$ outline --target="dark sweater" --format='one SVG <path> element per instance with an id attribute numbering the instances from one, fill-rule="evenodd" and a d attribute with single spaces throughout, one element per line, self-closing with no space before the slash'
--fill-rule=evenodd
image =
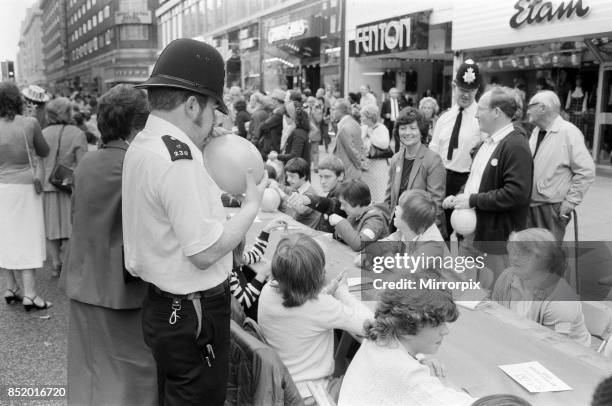
<path id="1" fill-rule="evenodd" d="M 287 140 L 284 153 L 278 155 L 278 159 L 285 164 L 291 159 L 301 157 L 307 162 L 310 162 L 310 148 L 308 136 L 308 131 L 298 128 L 297 128 L 292 131 Z"/>
<path id="2" fill-rule="evenodd" d="M 469 199 L 470 207 L 476 208 L 477 222 L 474 238 L 475 246 L 483 251 L 496 254 L 505 253 L 505 244 L 511 231 L 519 231 L 525 228 L 531 195 L 533 175 L 533 163 L 528 141 L 517 131 L 513 131 L 502 140 L 494 151 L 483 173 L 478 193 L 471 195 Z"/>

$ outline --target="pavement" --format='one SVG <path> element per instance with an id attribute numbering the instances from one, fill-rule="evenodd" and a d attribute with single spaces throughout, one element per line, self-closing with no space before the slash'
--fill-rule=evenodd
<path id="1" fill-rule="evenodd" d="M 66 400 L 43 401 L 23 400 L 9 401 L 4 395 L 8 386 L 65 386 L 67 379 L 66 367 L 67 353 L 68 302 L 63 292 L 59 290 L 57 285 L 58 279 L 51 276 L 51 267 L 47 264 L 37 274 L 38 295 L 53 302 L 53 307 L 47 310 L 26 313 L 21 305 L 8 306 L 4 302 L 0 303 L 0 390 L 0 405 L 64 405 Z M 579 235 L 580 241 L 612 241 L 612 218 L 610 206 L 612 199 L 612 178 L 599 176 L 585 197 L 583 204 L 578 207 Z M 566 232 L 566 240 L 572 240 L 574 233 L 572 223 Z M 313 185 L 319 189 L 318 176 L 313 173 Z"/>

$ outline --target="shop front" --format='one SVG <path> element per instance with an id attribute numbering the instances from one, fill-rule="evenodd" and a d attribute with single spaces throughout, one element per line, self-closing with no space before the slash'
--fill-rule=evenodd
<path id="1" fill-rule="evenodd" d="M 318 88 L 328 85 L 339 91 L 341 80 L 341 33 L 342 29 L 340 9 L 342 2 L 337 1 L 317 0 L 298 7 L 294 7 L 262 18 L 262 49 L 261 72 L 263 76 L 263 87 L 267 91 L 277 88 L 293 89 L 310 89 L 314 94 Z"/>
<path id="2" fill-rule="evenodd" d="M 468 8 L 454 7 L 452 41 L 453 49 L 460 52 L 459 62 L 463 59 L 471 58 L 477 62 L 483 74 L 485 89 L 497 84 L 519 88 L 527 101 L 540 89 L 551 89 L 559 95 L 564 116 L 581 129 L 585 136 L 586 145 L 597 163 L 611 165 L 610 154 L 612 147 L 612 90 L 612 2 L 606 0 L 550 1 L 532 1 L 526 0 L 495 2 L 484 0 L 474 0 Z"/>
<path id="3" fill-rule="evenodd" d="M 347 30 L 346 45 L 347 52 L 345 94 L 351 92 L 357 93 L 362 85 L 368 85 L 379 101 L 383 100 L 391 87 L 397 88 L 404 96 L 409 104 L 417 106 L 420 99 L 425 96 L 433 96 L 441 106 L 450 106 L 450 84 L 453 60 L 450 46 L 452 2 L 442 1 L 433 1 L 421 6 L 412 2 L 398 2 L 389 0 L 373 3 L 368 3 L 358 0 L 347 0 L 346 21 Z"/>

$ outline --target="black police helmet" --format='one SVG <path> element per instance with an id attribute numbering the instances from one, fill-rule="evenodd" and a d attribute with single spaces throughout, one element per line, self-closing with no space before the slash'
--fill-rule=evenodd
<path id="1" fill-rule="evenodd" d="M 213 97 L 218 103 L 217 109 L 226 115 L 228 111 L 223 99 L 223 93 L 225 74 L 223 58 L 217 50 L 210 45 L 200 41 L 185 38 L 175 40 L 168 44 L 159 57 L 148 80 L 137 86 L 141 88 L 164 87 L 178 88 L 195 92 L 207 96 Z"/>

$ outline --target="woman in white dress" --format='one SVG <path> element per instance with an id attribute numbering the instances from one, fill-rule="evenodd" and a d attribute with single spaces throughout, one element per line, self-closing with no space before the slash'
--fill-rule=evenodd
<path id="1" fill-rule="evenodd" d="M 35 270 L 41 268 L 46 257 L 43 211 L 42 186 L 38 182 L 39 188 L 35 190 L 34 173 L 32 163 L 36 164 L 36 158 L 48 156 L 49 148 L 42 135 L 40 125 L 35 118 L 22 116 L 23 102 L 19 89 L 12 83 L 7 81 L 0 83 L 0 214 L 0 271 L 5 281 L 4 297 L 7 304 L 22 303 L 26 310 L 46 309 L 52 305 L 37 295 L 35 283 Z M 21 279 L 23 286 L 22 294 L 16 279 Z"/>
<path id="2" fill-rule="evenodd" d="M 369 161 L 367 166 L 367 170 L 362 173 L 362 180 L 369 186 L 371 193 L 372 203 L 380 203 L 384 201 L 389 174 L 389 158 L 394 154 L 390 148 L 390 137 L 388 129 L 379 121 L 379 110 L 376 105 L 368 104 L 360 109 L 360 113 L 362 125 L 362 137 L 365 151 L 364 155 L 368 157 Z"/>

